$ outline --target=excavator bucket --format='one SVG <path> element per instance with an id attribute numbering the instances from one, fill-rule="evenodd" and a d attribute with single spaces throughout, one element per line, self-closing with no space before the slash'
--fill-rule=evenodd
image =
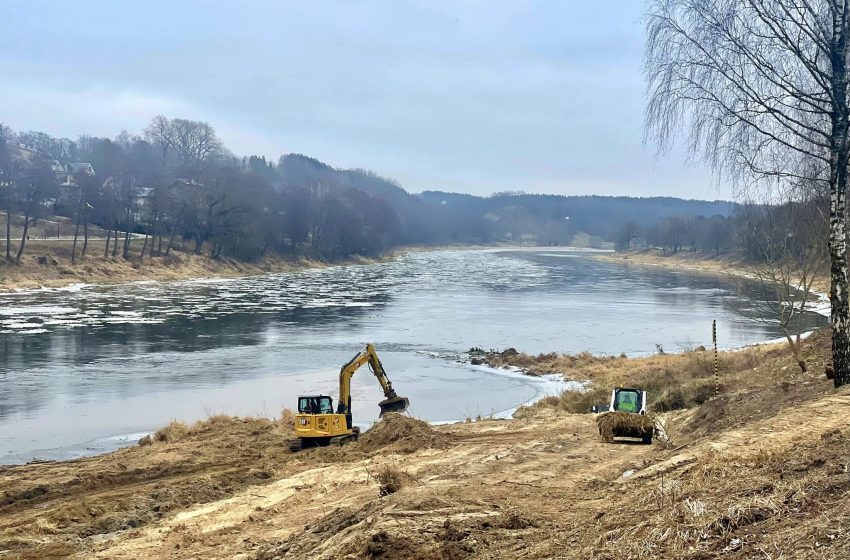
<path id="1" fill-rule="evenodd" d="M 409 399 L 405 397 L 393 397 L 380 402 L 379 406 L 381 410 L 380 416 L 382 416 L 386 413 L 390 412 L 403 413 L 409 408 Z"/>

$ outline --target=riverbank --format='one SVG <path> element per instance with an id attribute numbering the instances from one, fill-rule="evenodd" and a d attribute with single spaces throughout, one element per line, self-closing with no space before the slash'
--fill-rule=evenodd
<path id="1" fill-rule="evenodd" d="M 228 258 L 215 258 L 175 250 L 167 257 L 152 257 L 124 259 L 120 257 L 104 257 L 104 240 L 90 240 L 88 257 L 72 264 L 70 258 L 70 251 L 57 250 L 55 240 L 45 241 L 34 240 L 29 243 L 28 254 L 23 257 L 21 264 L 0 262 L 0 293 L 41 287 L 58 288 L 76 284 L 113 284 L 140 281 L 174 281 L 214 277 L 231 278 L 285 272 L 344 264 L 367 264 L 392 259 L 402 252 L 391 252 L 381 257 L 367 257 L 355 256 L 331 262 L 305 258 L 285 258 L 272 254 L 256 262 L 246 262 Z"/>
<path id="2" fill-rule="evenodd" d="M 229 258 L 213 258 L 205 254 L 201 255 L 174 249 L 168 257 L 147 257 L 140 259 L 136 254 L 129 259 L 118 257 L 104 257 L 105 239 L 92 237 L 89 241 L 86 258 L 71 262 L 72 239 L 33 239 L 27 243 L 27 252 L 19 265 L 0 261 L 0 293 L 26 289 L 47 288 L 59 288 L 77 284 L 115 284 L 139 281 L 175 281 L 205 278 L 232 278 L 263 275 L 339 265 L 371 264 L 393 260 L 407 253 L 446 250 L 471 250 L 498 247 L 471 245 L 409 246 L 392 248 L 381 255 L 369 257 L 354 255 L 342 259 L 327 261 L 302 257 L 292 258 L 271 254 L 253 263 Z M 142 240 L 134 239 L 135 252 Z"/>
<path id="3" fill-rule="evenodd" d="M 174 249 L 168 257 L 132 257 L 126 260 L 120 257 L 104 257 L 105 240 L 93 237 L 89 240 L 87 258 L 71 262 L 71 239 L 34 239 L 28 242 L 27 251 L 20 264 L 0 262 L 0 293 L 26 289 L 59 288 L 77 284 L 115 284 L 139 281 L 175 281 L 205 278 L 234 278 L 350 264 L 369 264 L 393 260 L 407 253 L 449 250 L 473 251 L 483 249 L 527 249 L 527 246 L 515 244 L 407 246 L 394 248 L 377 257 L 352 256 L 334 261 L 326 261 L 304 257 L 292 258 L 270 255 L 256 262 L 249 262 L 228 258 L 212 258 L 205 254 L 199 255 Z M 134 245 L 142 244 L 139 239 L 134 239 Z"/>
<path id="4" fill-rule="evenodd" d="M 804 342 L 812 367 L 804 374 L 790 366 L 786 354 L 770 349 L 721 354 L 722 374 L 721 396 L 661 414 L 673 443 L 648 446 L 600 442 L 592 414 L 577 414 L 545 401 L 513 420 L 487 420 L 433 427 L 409 418 L 392 416 L 350 446 L 289 453 L 285 442 L 293 434 L 291 413 L 274 420 L 216 416 L 191 426 L 172 424 L 137 446 L 106 455 L 73 461 L 0 468 L 0 552 L 9 558 L 234 558 L 257 560 L 356 558 L 382 559 L 620 558 L 625 545 L 634 559 L 701 557 L 747 558 L 778 549 L 786 558 L 842 558 L 850 551 L 850 536 L 837 528 L 850 512 L 850 476 L 845 465 L 850 443 L 844 410 L 850 405 L 850 391 L 833 389 L 822 373 L 830 339 L 825 331 Z M 535 360 L 539 371 L 573 376 L 583 370 L 601 385 L 637 370 L 662 369 L 654 391 L 673 390 L 682 380 L 669 374 L 699 355 L 658 356 L 656 360 L 543 358 Z M 712 374 L 690 369 L 695 378 Z"/>
<path id="5" fill-rule="evenodd" d="M 659 353 L 643 357 L 593 355 L 587 352 L 575 355 L 555 353 L 532 355 L 513 350 L 481 353 L 477 358 L 491 367 L 512 369 L 533 376 L 559 375 L 583 387 L 584 391 L 566 391 L 556 396 L 547 396 L 517 411 L 516 417 L 533 416 L 541 412 L 586 413 L 595 405 L 608 403 L 612 387 L 638 387 L 648 392 L 648 407 L 662 413 L 701 406 L 715 396 L 714 351 L 702 346 L 675 353 Z M 718 354 L 719 390 L 723 393 L 748 391 L 763 387 L 765 380 L 764 373 L 752 377 L 765 364 L 769 364 L 768 370 L 780 376 L 773 380 L 775 384 L 781 384 L 783 376 L 800 372 L 799 367 L 783 341 L 753 345 L 733 351 L 725 351 Z M 831 343 L 827 330 L 823 329 L 806 338 L 802 355 L 810 369 L 823 374 Z M 767 406 L 771 393 L 766 390 L 758 405 Z"/>
<path id="6" fill-rule="evenodd" d="M 615 252 L 592 256 L 598 260 L 627 265 L 650 267 L 659 267 L 705 274 L 733 276 L 741 278 L 753 278 L 753 273 L 744 262 L 725 256 L 713 256 L 702 253 L 681 251 L 675 254 L 668 254 L 659 249 L 634 249 L 634 250 Z M 813 285 L 813 290 L 821 294 L 826 294 L 829 290 L 829 277 L 825 275 L 816 279 Z"/>

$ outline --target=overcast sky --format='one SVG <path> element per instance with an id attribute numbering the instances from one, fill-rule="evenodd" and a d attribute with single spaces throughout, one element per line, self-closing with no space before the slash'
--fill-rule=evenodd
<path id="1" fill-rule="evenodd" d="M 139 133 L 154 114 L 205 120 L 214 125 L 229 148 L 237 154 L 263 154 L 276 160 L 281 153 L 304 153 L 338 167 L 363 167 L 396 179 L 411 192 L 434 189 L 486 194 L 503 190 L 568 194 L 668 195 L 699 198 L 729 198 L 727 190 L 716 185 L 708 171 L 687 161 L 682 152 L 656 160 L 654 147 L 642 145 L 644 88 L 641 70 L 643 47 L 642 0 L 347 0 L 189 1 L 151 0 L 128 2 L 112 0 L 1 0 L 0 7 L 0 121 L 17 130 L 39 130 L 73 139 L 83 133 L 113 137 L 123 129 Z"/>

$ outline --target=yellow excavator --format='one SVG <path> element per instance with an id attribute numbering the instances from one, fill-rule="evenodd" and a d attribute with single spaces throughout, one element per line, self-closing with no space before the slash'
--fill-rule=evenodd
<path id="1" fill-rule="evenodd" d="M 380 417 L 389 412 L 405 412 L 409 406 L 409 399 L 397 396 L 372 344 L 367 344 L 363 350 L 342 366 L 339 375 L 339 399 L 335 413 L 332 398 L 326 395 L 308 396 L 298 396 L 298 412 L 295 416 L 294 423 L 296 439 L 291 440 L 289 444 L 290 450 L 295 452 L 308 447 L 335 445 L 341 445 L 358 439 L 360 429 L 352 424 L 351 401 L 351 378 L 360 367 L 367 364 L 381 386 L 386 399 L 378 403 L 381 410 Z"/>

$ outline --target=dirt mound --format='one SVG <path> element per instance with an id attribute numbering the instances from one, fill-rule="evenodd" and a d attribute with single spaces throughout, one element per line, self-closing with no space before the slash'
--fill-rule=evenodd
<path id="1" fill-rule="evenodd" d="M 359 449 L 368 452 L 390 449 L 402 453 L 412 453 L 418 450 L 428 448 L 448 448 L 452 442 L 451 437 L 434 429 L 426 422 L 396 413 L 387 413 L 382 420 L 362 435 L 359 439 Z"/>

